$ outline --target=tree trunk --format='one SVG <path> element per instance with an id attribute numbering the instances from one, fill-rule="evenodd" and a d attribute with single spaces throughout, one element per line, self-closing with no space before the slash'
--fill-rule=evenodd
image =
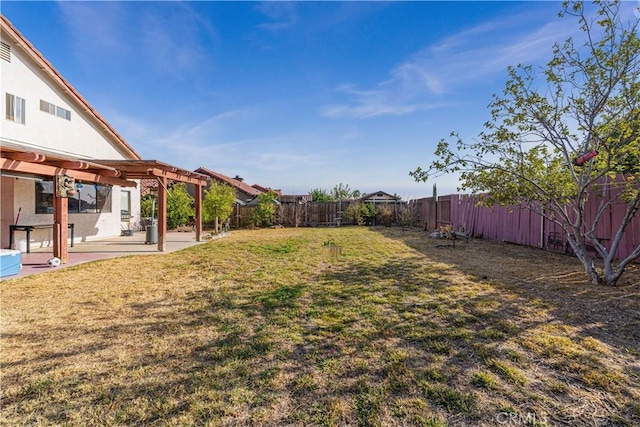
<path id="1" fill-rule="evenodd" d="M 567 240 L 572 249 L 584 268 L 586 274 L 587 274 L 589 282 L 595 285 L 601 285 L 601 278 L 595 266 L 592 258 L 589 254 L 586 248 L 584 237 L 574 230 L 574 236 L 568 235 Z"/>
<path id="2" fill-rule="evenodd" d="M 605 270 L 603 279 L 605 284 L 609 286 L 616 286 L 617 282 L 621 275 L 621 273 L 618 268 L 614 269 L 612 266 L 610 261 L 605 260 Z"/>
<path id="3" fill-rule="evenodd" d="M 578 255 L 578 257 L 583 265 L 586 273 L 588 277 L 590 283 L 594 285 L 601 285 L 601 279 L 599 274 L 590 255 L 587 252 L 585 248 L 583 253 Z"/>

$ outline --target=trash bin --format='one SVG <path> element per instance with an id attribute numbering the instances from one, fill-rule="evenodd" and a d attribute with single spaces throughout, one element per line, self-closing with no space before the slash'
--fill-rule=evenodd
<path id="1" fill-rule="evenodd" d="M 146 228 L 146 226 L 155 225 L 157 224 L 157 219 L 149 217 L 145 217 L 144 219 L 143 217 L 143 224 Z"/>
<path id="2" fill-rule="evenodd" d="M 158 239 L 158 233 L 157 224 L 153 224 L 151 225 L 147 225 L 146 228 L 146 233 L 145 244 L 156 244 Z"/>

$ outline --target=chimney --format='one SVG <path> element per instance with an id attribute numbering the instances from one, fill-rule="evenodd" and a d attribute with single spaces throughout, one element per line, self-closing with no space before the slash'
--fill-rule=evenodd
<path id="1" fill-rule="evenodd" d="M 243 178 L 238 175 L 237 175 L 233 178 L 238 181 L 243 182 Z"/>

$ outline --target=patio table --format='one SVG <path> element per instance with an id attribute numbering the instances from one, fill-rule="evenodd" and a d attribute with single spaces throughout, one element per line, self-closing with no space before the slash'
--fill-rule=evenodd
<path id="1" fill-rule="evenodd" d="M 26 231 L 26 246 L 27 250 L 26 253 L 30 253 L 30 236 L 31 232 L 35 229 L 42 229 L 53 228 L 55 224 L 38 224 L 34 225 L 10 225 L 10 235 L 9 248 L 13 248 L 14 236 L 14 231 Z M 73 247 L 74 235 L 74 224 L 69 222 L 68 227 L 70 229 L 71 243 L 70 247 Z"/>

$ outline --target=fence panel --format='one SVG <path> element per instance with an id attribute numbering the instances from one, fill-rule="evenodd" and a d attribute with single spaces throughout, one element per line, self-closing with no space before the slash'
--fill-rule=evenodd
<path id="1" fill-rule="evenodd" d="M 464 226 L 469 235 L 482 238 L 524 245 L 548 248 L 549 234 L 556 233 L 563 234 L 561 227 L 547 219 L 543 222 L 541 217 L 529 209 L 517 207 L 483 206 L 476 206 L 476 197 L 465 195 L 451 195 L 451 209 L 449 221 L 454 228 Z M 626 203 L 613 203 L 605 209 L 596 228 L 596 235 L 605 246 L 610 249 L 614 237 L 613 233 L 618 230 L 626 211 Z M 630 223 L 624 235 L 616 252 L 616 256 L 619 260 L 629 255 L 640 243 L 640 216 L 636 216 Z M 593 221 L 602 198 L 596 194 L 588 199 L 585 212 L 587 222 Z M 616 193 L 609 193 L 607 197 L 614 197 Z M 423 200 L 423 205 L 428 204 L 429 200 Z"/>

